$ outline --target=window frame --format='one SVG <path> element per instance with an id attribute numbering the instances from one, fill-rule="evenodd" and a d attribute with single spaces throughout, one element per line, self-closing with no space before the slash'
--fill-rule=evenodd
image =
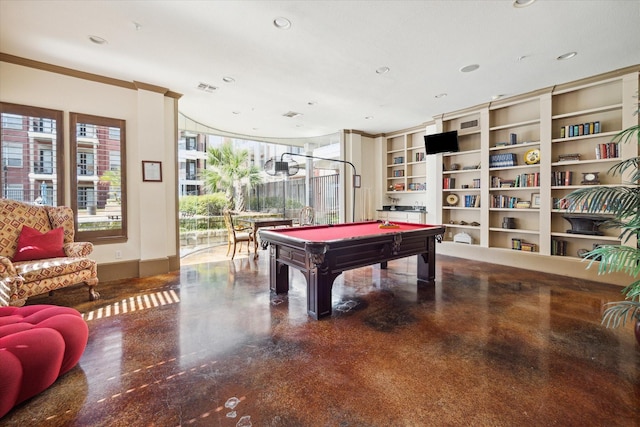
<path id="1" fill-rule="evenodd" d="M 74 218 L 76 229 L 76 236 L 78 240 L 89 241 L 95 244 L 106 244 L 124 242 L 128 240 L 128 234 L 126 176 L 126 120 L 90 115 L 81 113 L 69 112 L 69 120 L 70 158 L 73 163 L 70 169 L 71 191 L 71 206 L 74 211 Z M 120 193 L 121 227 L 117 229 L 112 229 L 81 231 L 78 226 L 78 194 L 81 186 L 78 179 L 78 168 L 77 155 L 83 150 L 78 150 L 78 136 L 77 124 L 82 124 L 97 126 L 114 127 L 119 129 L 120 143 Z M 109 149 L 107 153 L 108 170 L 111 170 L 110 158 L 113 150 Z M 97 168 L 96 158 L 92 167 Z M 89 125 L 84 129 L 90 129 Z M 110 137 L 113 132 L 109 132 Z"/>
<path id="2" fill-rule="evenodd" d="M 64 206 L 65 185 L 64 160 L 64 111 L 25 105 L 0 102 L 0 114 L 8 114 L 31 118 L 33 117 L 52 120 L 56 121 L 55 143 L 55 147 L 57 155 L 55 159 L 56 171 L 55 177 L 56 181 L 55 191 L 56 195 L 55 206 Z M 2 134 L 4 131 L 4 125 L 0 122 L 0 149 L 2 144 Z M 4 165 L 4 160 L 2 157 L 2 148 L 0 151 L 0 165 Z M 32 132 L 30 119 L 27 128 L 27 132 Z M 5 185 L 4 180 L 4 176 L 0 176 L 0 185 Z M 24 169 L 24 157 L 22 166 Z M 17 130 L 10 127 L 7 129 Z"/>

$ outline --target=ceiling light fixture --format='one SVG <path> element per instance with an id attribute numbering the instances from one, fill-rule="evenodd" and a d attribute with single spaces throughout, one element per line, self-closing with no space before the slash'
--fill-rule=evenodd
<path id="1" fill-rule="evenodd" d="M 293 112 L 294 111 L 290 111 L 282 115 L 285 117 L 294 118 L 302 115 L 301 113 Z"/>
<path id="2" fill-rule="evenodd" d="M 365 118 L 366 120 L 370 120 L 373 119 L 373 116 L 366 116 Z"/>
<path id="3" fill-rule="evenodd" d="M 282 17 L 278 17 L 273 20 L 273 25 L 277 28 L 283 30 L 287 30 L 291 28 L 291 22 L 289 19 Z"/>
<path id="4" fill-rule="evenodd" d="M 385 74 L 389 72 L 390 70 L 390 68 L 386 66 L 384 66 L 376 69 L 376 73 L 379 74 Z"/>
<path id="5" fill-rule="evenodd" d="M 142 29 L 142 25 L 139 23 L 134 21 L 132 22 L 136 31 L 140 31 Z"/>
<path id="6" fill-rule="evenodd" d="M 231 77 L 227 76 L 223 77 L 222 80 L 226 83 L 234 83 L 235 81 L 235 79 Z"/>
<path id="7" fill-rule="evenodd" d="M 513 3 L 513 7 L 519 8 L 523 8 L 529 6 L 535 2 L 537 0 L 514 0 Z"/>
<path id="8" fill-rule="evenodd" d="M 480 67 L 479 64 L 471 64 L 460 68 L 460 70 L 458 71 L 465 73 L 471 72 L 476 70 Z"/>
<path id="9" fill-rule="evenodd" d="M 522 61 L 528 57 L 526 55 L 522 55 L 518 57 L 517 56 L 517 61 Z"/>
<path id="10" fill-rule="evenodd" d="M 496 94 L 498 95 L 494 95 L 490 98 L 493 100 L 498 100 L 504 97 L 504 95 L 502 94 Z"/>
<path id="11" fill-rule="evenodd" d="M 443 98 L 447 96 L 447 93 L 441 93 L 437 95 L 435 95 L 435 99 L 436 98 L 438 99 Z"/>
<path id="12" fill-rule="evenodd" d="M 577 52 L 573 51 L 574 52 L 569 52 L 559 56 L 555 59 L 560 60 L 565 60 L 570 59 L 576 56 L 577 54 Z"/>
<path id="13" fill-rule="evenodd" d="M 107 43 L 107 40 L 101 37 L 93 35 L 89 35 L 91 36 L 88 36 L 89 40 L 95 44 L 102 45 Z"/>

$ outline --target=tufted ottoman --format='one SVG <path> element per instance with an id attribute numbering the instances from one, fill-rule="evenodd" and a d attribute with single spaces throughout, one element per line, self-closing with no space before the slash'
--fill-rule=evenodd
<path id="1" fill-rule="evenodd" d="M 0 418 L 17 404 L 43 391 L 53 384 L 59 376 L 67 372 L 76 365 L 84 351 L 88 338 L 88 327 L 78 311 L 71 308 L 48 305 L 36 305 L 21 307 L 0 307 Z"/>

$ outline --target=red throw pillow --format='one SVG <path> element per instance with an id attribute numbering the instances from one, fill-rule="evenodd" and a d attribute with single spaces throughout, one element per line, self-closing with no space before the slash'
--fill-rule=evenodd
<path id="1" fill-rule="evenodd" d="M 39 231 L 27 226 L 23 226 L 18 240 L 16 252 L 13 258 L 14 262 L 60 257 L 66 256 L 63 248 L 64 240 L 64 232 L 63 228 L 57 228 L 43 234 Z"/>

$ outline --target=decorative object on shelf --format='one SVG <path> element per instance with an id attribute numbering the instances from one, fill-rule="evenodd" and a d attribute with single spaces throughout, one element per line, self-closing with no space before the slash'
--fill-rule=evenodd
<path id="1" fill-rule="evenodd" d="M 516 202 L 515 208 L 518 209 L 526 209 L 531 208 L 531 202 L 529 201 L 520 201 L 520 200 Z"/>
<path id="2" fill-rule="evenodd" d="M 578 249 L 577 252 L 578 257 L 583 258 L 585 258 L 587 255 L 589 251 L 588 249 L 580 248 L 582 249 Z"/>
<path id="3" fill-rule="evenodd" d="M 604 235 L 604 233 L 598 229 L 601 225 L 609 220 L 609 218 L 604 216 L 598 215 L 567 214 L 566 214 L 562 216 L 570 223 L 572 228 L 566 231 L 567 233 L 574 234 L 597 235 Z"/>
<path id="4" fill-rule="evenodd" d="M 541 203 L 540 194 L 541 193 L 535 193 L 531 195 L 531 202 L 530 206 L 533 208 L 540 208 Z"/>
<path id="5" fill-rule="evenodd" d="M 458 195 L 454 194 L 449 194 L 448 196 L 447 194 L 446 201 L 448 206 L 457 206 L 459 199 Z"/>
<path id="6" fill-rule="evenodd" d="M 529 165 L 538 164 L 540 161 L 540 150 L 538 149 L 532 149 L 527 151 L 524 155 L 524 159 L 525 163 Z"/>
<path id="7" fill-rule="evenodd" d="M 559 162 L 572 161 L 579 161 L 582 154 L 578 153 L 571 153 L 569 154 L 562 154 L 558 155 L 558 160 Z"/>
<path id="8" fill-rule="evenodd" d="M 595 185 L 600 184 L 599 177 L 598 178 L 599 172 L 585 172 L 587 173 L 583 173 L 583 178 L 581 182 L 582 185 Z"/>
<path id="9" fill-rule="evenodd" d="M 637 208 L 640 195 L 640 155 L 617 162 L 609 171 L 610 175 L 628 176 L 628 186 L 597 186 L 576 190 L 564 197 L 570 200 L 572 206 L 579 206 L 591 213 L 606 211 L 614 216 L 606 222 L 621 229 L 621 245 L 600 245 L 587 253 L 584 257 L 591 260 L 587 268 L 599 259 L 598 274 L 621 272 L 629 275 L 633 281 L 620 292 L 625 296 L 625 300 L 606 303 L 601 323 L 612 328 L 626 325 L 627 319 L 635 322 L 635 339 L 640 345 L 640 279 L 640 246 L 623 244 L 640 238 L 640 212 Z M 635 124 L 615 135 L 611 141 L 617 144 L 630 142 L 640 146 L 640 126 L 636 120 Z M 637 103 L 636 114 L 640 113 L 640 103 Z M 609 202 L 615 200 L 614 204 Z"/>
<path id="10" fill-rule="evenodd" d="M 454 235 L 453 240 L 454 242 L 459 243 L 469 244 L 473 244 L 473 237 L 468 234 L 464 232 L 462 232 Z"/>
<path id="11" fill-rule="evenodd" d="M 460 169 L 460 165 L 457 163 L 453 163 L 450 165 L 450 169 L 451 171 L 455 171 Z"/>
<path id="12" fill-rule="evenodd" d="M 503 220 L 502 224 L 502 228 L 507 229 L 515 229 L 516 227 L 515 222 L 515 218 L 513 217 L 504 217 Z"/>

